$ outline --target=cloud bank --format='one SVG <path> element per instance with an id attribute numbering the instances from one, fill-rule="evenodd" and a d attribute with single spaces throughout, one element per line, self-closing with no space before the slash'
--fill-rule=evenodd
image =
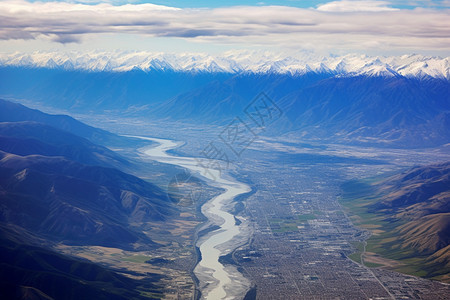
<path id="1" fill-rule="evenodd" d="M 388 5 L 389 3 L 385 1 L 375 1 L 371 0 L 365 1 L 357 1 L 344 0 L 340 1 L 335 1 L 320 5 L 317 10 L 321 11 L 336 12 L 376 12 L 395 11 L 399 9 L 389 7 Z"/>
<path id="2" fill-rule="evenodd" d="M 334 1 L 309 9 L 278 6 L 263 6 L 255 7 L 245 6 L 209 9 L 183 9 L 151 4 L 129 4 L 116 6 L 106 3 L 91 5 L 76 3 L 52 2 L 28 2 L 20 0 L 0 1 L 0 40 L 23 39 L 44 39 L 61 43 L 82 42 L 84 36 L 115 34 L 131 34 L 150 37 L 172 37 L 201 42 L 243 45 L 278 45 L 284 47 L 310 49 L 322 48 L 327 49 L 375 49 L 379 48 L 396 49 L 450 49 L 449 10 L 437 10 L 418 8 L 411 10 L 396 9 L 389 7 L 389 3 L 384 1 Z"/>

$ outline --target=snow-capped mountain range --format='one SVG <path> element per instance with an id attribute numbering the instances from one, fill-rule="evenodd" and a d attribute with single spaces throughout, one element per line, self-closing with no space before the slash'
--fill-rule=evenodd
<path id="1" fill-rule="evenodd" d="M 198 53 L 174 54 L 147 52 L 115 52 L 35 52 L 31 54 L 18 53 L 10 54 L 0 54 L 0 66 L 13 66 L 51 68 L 60 68 L 72 70 L 103 71 L 122 72 L 137 69 L 147 72 L 156 71 L 167 71 L 225 73 L 271 73 L 301 75 L 311 72 L 320 73 L 331 73 L 337 76 L 380 76 L 387 77 L 400 76 L 425 78 L 430 77 L 450 80 L 450 57 L 445 58 L 419 55 L 388 56 L 371 56 L 352 54 L 341 56 L 321 56 L 308 53 L 300 53 L 296 55 L 286 55 L 255 51 L 234 51 L 226 52 L 220 55 L 211 55 Z"/>

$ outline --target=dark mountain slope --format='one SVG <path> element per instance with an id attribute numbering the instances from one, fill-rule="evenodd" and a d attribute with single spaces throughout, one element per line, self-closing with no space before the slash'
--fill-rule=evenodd
<path id="1" fill-rule="evenodd" d="M 426 215 L 415 220 L 413 220 L 399 227 L 399 231 L 405 239 L 404 243 L 404 247 L 410 247 L 416 249 L 421 252 L 431 252 L 433 253 L 450 245 L 450 213 L 438 213 L 430 215 Z M 450 259 L 449 255 L 447 259 Z"/>
<path id="2" fill-rule="evenodd" d="M 34 154 L 49 156 L 62 156 L 67 158 L 84 164 L 108 166 L 127 166 L 130 164 L 126 160 L 112 151 L 104 147 L 96 145 L 86 139 L 62 130 L 41 123 L 31 122 L 0 122 L 0 150 L 22 156 Z"/>
<path id="3" fill-rule="evenodd" d="M 448 250 L 450 243 L 450 162 L 422 167 L 417 167 L 400 174 L 392 176 L 369 185 L 359 182 L 348 183 L 343 186 L 344 192 L 342 202 L 352 213 L 358 215 L 361 219 L 356 219 L 356 223 L 379 230 L 368 241 L 368 249 L 385 257 L 397 260 L 406 265 L 405 270 L 401 267 L 397 270 L 446 281 L 450 281 L 450 254 Z"/>
<path id="4" fill-rule="evenodd" d="M 382 200 L 371 206 L 371 209 L 375 211 L 381 211 L 392 214 L 399 214 L 411 217 L 419 217 L 428 214 L 446 212 L 450 212 L 450 198 L 448 197 L 450 192 L 450 163 L 434 165 L 423 167 L 417 167 L 398 175 L 392 176 L 387 180 L 377 186 L 378 193 L 382 196 Z"/>
<path id="5" fill-rule="evenodd" d="M 407 146 L 411 147 L 426 146 L 449 143 L 450 139 L 450 81 L 436 79 L 424 80 L 403 78 L 361 77 L 351 78 L 330 78 L 319 81 L 308 87 L 292 93 L 280 100 L 280 107 L 286 107 L 285 114 L 290 123 L 284 125 L 287 130 L 295 131 L 307 138 L 322 138 L 328 140 L 336 139 L 349 142 L 365 142 L 383 145 Z"/>
<path id="6" fill-rule="evenodd" d="M 28 244 L 23 237 L 24 232 L 11 231 L 11 228 L 0 225 L 0 294 L 3 299 L 121 299 L 149 299 L 140 295 L 140 291 L 148 291 L 157 292 L 151 278 L 140 281 L 131 279 L 87 261 L 71 258 L 41 247 Z"/>
<path id="7" fill-rule="evenodd" d="M 90 126 L 78 121 L 67 115 L 52 115 L 41 112 L 41 111 L 29 108 L 20 104 L 0 99 L 0 122 L 15 122 L 32 121 L 42 123 L 85 138 L 95 143 L 100 143 L 102 144 L 112 142 L 117 142 L 120 138 L 112 133 L 96 128 Z"/>
<path id="8" fill-rule="evenodd" d="M 140 241 L 149 246 L 153 244 L 147 237 L 133 228 L 132 224 L 137 222 L 162 221 L 172 212 L 170 204 L 164 201 L 165 197 L 159 189 L 152 185 L 135 177 L 110 168 L 83 165 L 60 157 L 48 157 L 37 155 L 21 156 L 0 152 L 0 169 L 1 221 L 21 226 L 41 236 L 74 244 L 89 244 L 132 249 L 132 244 Z"/>
<path id="9" fill-rule="evenodd" d="M 37 120 L 62 126 L 61 119 L 77 126 L 68 128 L 76 132 L 80 128 L 87 128 L 87 133 L 99 133 L 104 137 L 102 132 L 65 116 L 52 116 L 7 102 L 1 102 L 10 109 L 2 118 L 14 121 L 0 123 L 0 294 L 2 299 L 148 299 L 148 295 L 163 296 L 156 286 L 159 277 L 148 274 L 140 281 L 128 278 L 90 262 L 72 258 L 56 253 L 56 245 L 104 246 L 127 250 L 152 250 L 159 246 L 148 237 L 148 230 L 172 217 L 176 211 L 172 203 L 166 200 L 166 196 L 157 186 L 111 167 L 132 166 L 125 159 L 104 147 L 96 145 L 87 139 L 66 131 L 35 121 Z M 121 267 L 121 272 L 129 272 L 126 268 Z M 28 116 L 34 121 L 27 121 Z"/>
<path id="10" fill-rule="evenodd" d="M 165 196 L 159 188 L 134 176 L 119 171 L 111 166 L 130 166 L 126 160 L 108 149 L 94 144 L 86 139 L 48 125 L 31 121 L 0 122 L 0 221 L 25 228 L 36 235 L 45 239 L 73 244 L 112 246 L 132 250 L 134 246 L 154 248 L 155 244 L 137 226 L 142 226 L 147 222 L 156 222 L 163 221 L 175 211 L 172 204 L 167 202 Z M 98 130 L 65 116 L 52 116 L 5 101 L 1 105 L 8 107 L 8 114 L 3 113 L 4 119 L 19 120 L 29 118 L 58 123 L 62 119 L 93 132 Z"/>

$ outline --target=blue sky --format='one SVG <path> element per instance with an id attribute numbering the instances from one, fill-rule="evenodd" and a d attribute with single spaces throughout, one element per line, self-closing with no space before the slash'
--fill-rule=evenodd
<path id="1" fill-rule="evenodd" d="M 28 52 L 38 50 L 77 50 L 81 51 L 104 50 L 138 50 L 172 52 L 221 52 L 234 49 L 257 49 L 288 52 L 305 51 L 340 54 L 359 53 L 374 55 L 406 54 L 415 53 L 448 56 L 450 52 L 450 0 L 434 1 L 395 0 L 391 1 L 364 0 L 313 1 L 291 0 L 261 1 L 207 1 L 203 0 L 135 1 L 130 2 L 117 0 L 101 1 L 96 0 L 48 1 L 5 0 L 0 2 L 0 52 Z"/>
<path id="2" fill-rule="evenodd" d="M 92 0 L 77 0 L 71 1 L 57 0 L 61 2 L 84 3 L 89 4 L 96 4 L 104 2 L 108 2 L 117 5 L 129 3 L 136 4 L 149 3 L 182 8 L 213 8 L 235 6 L 245 5 L 254 6 L 272 5 L 296 7 L 301 8 L 313 8 L 331 1 L 321 0 L 317 1 L 303 0 L 286 0 L 264 1 L 252 0 L 254 1 L 246 1 L 232 0 L 222 1 L 200 0 L 168 0 L 164 1 L 158 0 L 151 1 L 145 0 L 128 1 L 114 0 L 106 1 Z M 439 9 L 449 8 L 449 1 L 442 0 L 432 1 L 396 0 L 398 1 L 389 1 L 391 7 L 405 9 L 413 9 L 419 7 L 424 7 L 429 8 L 431 7 Z M 51 0 L 39 0 L 39 2 L 54 2 Z M 33 0 L 32 2 L 37 2 Z"/>

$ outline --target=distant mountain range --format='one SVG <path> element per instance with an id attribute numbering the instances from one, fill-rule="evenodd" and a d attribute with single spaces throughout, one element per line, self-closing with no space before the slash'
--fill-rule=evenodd
<path id="1" fill-rule="evenodd" d="M 245 114 L 246 109 L 262 91 L 281 111 L 281 117 L 264 128 L 264 134 L 304 140 L 378 146 L 414 148 L 439 146 L 450 143 L 450 93 L 449 58 L 438 58 L 415 55 L 396 57 L 372 57 L 353 55 L 341 57 L 317 57 L 305 54 L 298 58 L 269 55 L 265 53 L 238 52 L 216 57 L 201 55 L 178 55 L 126 52 L 80 54 L 76 53 L 62 54 L 37 52 L 31 55 L 16 55 L 2 56 L 0 64 L 0 96 L 17 100 L 25 99 L 47 106 L 78 113 L 143 118 L 189 122 L 205 125 L 210 124 L 225 126 L 236 117 L 243 119 L 251 126 L 255 124 Z M 88 134 L 109 139 L 114 138 L 90 132 L 82 136 L 89 138 Z M 96 66 L 104 63 L 110 66 L 107 70 Z M 62 67 L 69 60 L 73 67 Z M 48 67 L 48 60 L 55 62 Z"/>
<path id="2" fill-rule="evenodd" d="M 350 212 L 359 216 L 355 222 L 374 231 L 374 235 L 368 241 L 368 250 L 379 254 L 390 259 L 397 260 L 404 265 L 397 266 L 395 270 L 450 282 L 450 162 L 448 163 L 413 168 L 404 172 L 369 184 L 362 182 L 349 182 L 343 185 L 343 205 L 350 208 Z"/>
<path id="3" fill-rule="evenodd" d="M 146 52 L 92 52 L 88 53 L 74 52 L 63 53 L 59 52 L 35 52 L 31 54 L 4 54 L 0 56 L 0 66 L 39 67 L 54 69 L 101 71 L 108 71 L 120 72 L 134 70 L 140 70 L 148 72 L 160 71 L 222 73 L 240 74 L 245 73 L 263 74 L 272 73 L 298 75 L 309 73 L 331 73 L 337 76 L 381 76 L 396 77 L 401 76 L 426 78 L 424 77 L 443 78 L 450 79 L 450 69 L 449 58 L 431 57 L 419 55 L 408 55 L 387 57 L 359 55 L 331 56 L 321 56 L 305 52 L 299 52 L 293 55 L 286 55 L 255 51 L 231 51 L 215 56 L 204 54 L 170 54 Z"/>

